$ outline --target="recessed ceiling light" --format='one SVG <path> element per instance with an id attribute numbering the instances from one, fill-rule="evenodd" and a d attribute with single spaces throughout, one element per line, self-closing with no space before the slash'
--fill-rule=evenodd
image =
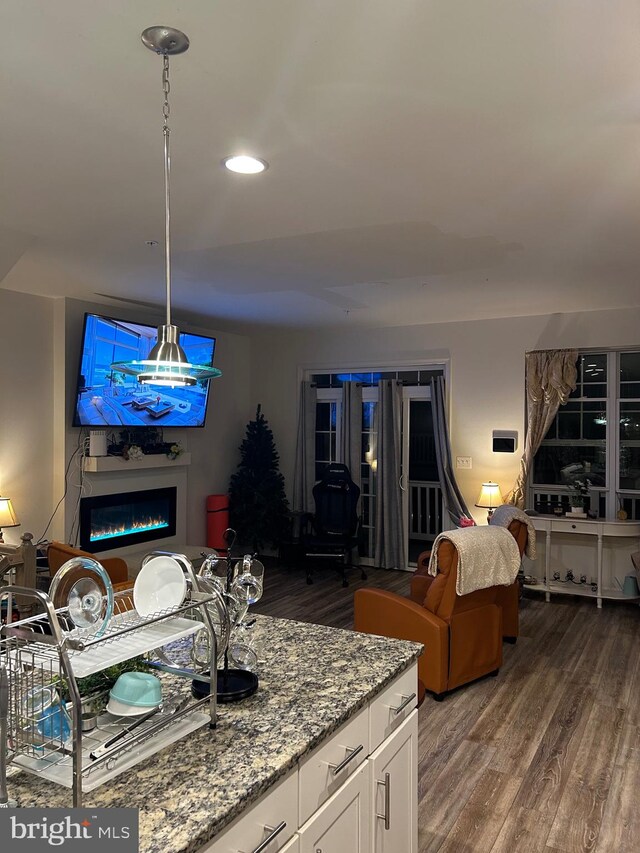
<path id="1" fill-rule="evenodd" d="M 256 174 L 266 170 L 269 164 L 264 160 L 250 156 L 244 155 L 233 155 L 223 159 L 222 164 L 229 170 L 236 173 L 245 174 Z"/>

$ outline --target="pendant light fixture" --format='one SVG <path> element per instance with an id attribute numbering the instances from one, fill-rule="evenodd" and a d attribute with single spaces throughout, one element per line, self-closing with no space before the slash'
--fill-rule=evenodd
<path id="1" fill-rule="evenodd" d="M 179 329 L 171 322 L 171 257 L 170 234 L 170 159 L 169 140 L 170 132 L 168 121 L 170 112 L 169 101 L 169 56 L 184 53 L 189 47 L 189 38 L 181 31 L 169 27 L 155 26 L 144 30 L 141 37 L 144 45 L 163 58 L 162 85 L 164 95 L 163 110 L 165 207 L 165 266 L 166 288 L 166 324 L 158 327 L 157 342 L 150 352 L 147 359 L 112 363 L 111 368 L 126 374 L 136 376 L 139 383 L 175 387 L 193 386 L 199 381 L 218 377 L 222 375 L 220 370 L 212 367 L 190 364 L 179 342 Z"/>

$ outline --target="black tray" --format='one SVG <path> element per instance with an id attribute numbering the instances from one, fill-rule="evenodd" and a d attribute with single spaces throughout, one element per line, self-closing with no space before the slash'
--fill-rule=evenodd
<path id="1" fill-rule="evenodd" d="M 222 704 L 243 700 L 257 691 L 259 681 L 256 674 L 247 670 L 235 669 L 230 669 L 225 672 L 220 669 L 217 674 L 217 701 Z M 198 699 L 203 698 L 209 694 L 209 685 L 205 682 L 194 680 L 191 687 L 191 692 L 194 698 Z"/>

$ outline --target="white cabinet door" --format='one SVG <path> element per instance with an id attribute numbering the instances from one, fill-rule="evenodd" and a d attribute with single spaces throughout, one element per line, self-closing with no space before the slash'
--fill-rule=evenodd
<path id="1" fill-rule="evenodd" d="M 371 769 L 371 805 L 373 828 L 373 853 L 417 853 L 417 709 L 402 724 L 369 758 Z"/>
<path id="2" fill-rule="evenodd" d="M 296 834 L 285 846 L 279 853 L 300 853 L 300 845 L 299 836 Z"/>
<path id="3" fill-rule="evenodd" d="M 370 770 L 368 760 L 350 778 L 304 825 L 300 830 L 300 853 L 370 853 L 371 838 L 370 789 Z"/>

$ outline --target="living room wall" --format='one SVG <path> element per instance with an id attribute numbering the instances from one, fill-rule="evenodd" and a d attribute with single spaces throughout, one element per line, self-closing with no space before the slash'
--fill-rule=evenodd
<path id="1" fill-rule="evenodd" d="M 272 333 L 254 336 L 255 352 L 268 353 L 270 358 L 255 359 L 252 365 L 252 389 L 259 389 L 252 402 L 260 402 L 274 432 L 290 498 L 296 441 L 297 403 L 296 397 L 302 370 L 308 368 L 378 367 L 448 360 L 450 368 L 449 403 L 453 455 L 472 456 L 472 470 L 457 470 L 458 480 L 468 504 L 472 507 L 484 480 L 493 479 L 507 492 L 515 481 L 524 440 L 524 355 L 534 349 L 574 347 L 631 347 L 640 344 L 640 308 L 632 309 L 581 312 L 453 323 L 365 329 L 343 322 L 339 329 L 324 332 Z M 491 439 L 493 429 L 518 430 L 519 448 L 516 454 L 493 453 Z M 475 509 L 477 521 L 486 519 L 484 511 Z"/>
<path id="2" fill-rule="evenodd" d="M 4 530 L 5 543 L 18 543 L 23 532 L 30 531 L 37 537 L 42 534 L 52 510 L 54 495 L 52 456 L 53 452 L 54 368 L 52 355 L 53 349 L 54 299 L 4 290 L 0 290 L 0 386 L 2 397 L 0 404 L 0 494 L 10 497 L 22 526 Z"/>

